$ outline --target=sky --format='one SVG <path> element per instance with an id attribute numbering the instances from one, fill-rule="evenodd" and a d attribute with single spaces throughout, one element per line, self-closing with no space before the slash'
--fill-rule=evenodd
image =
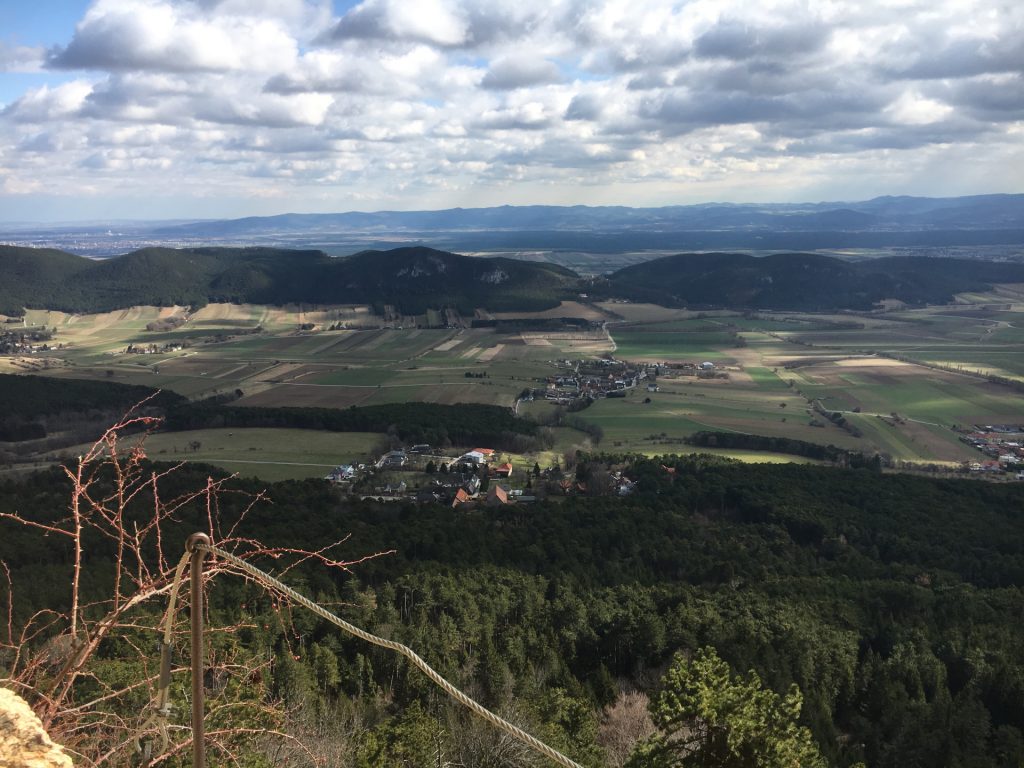
<path id="1" fill-rule="evenodd" d="M 937 196 L 1024 191 L 1024 2 L 1010 0 L 451 0 L 0 0 L 0 221 L 66 221 L 96 219 L 217 218 L 295 212 L 428 209 L 526 204 L 655 206 L 716 201 L 775 202 L 860 200 L 887 193 Z"/>

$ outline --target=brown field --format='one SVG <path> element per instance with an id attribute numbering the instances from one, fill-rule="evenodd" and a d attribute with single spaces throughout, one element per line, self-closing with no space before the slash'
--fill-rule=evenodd
<path id="1" fill-rule="evenodd" d="M 505 344 L 498 344 L 485 350 L 477 358 L 479 362 L 489 362 L 495 358 L 504 348 Z"/>
<path id="2" fill-rule="evenodd" d="M 611 315 L 595 304 L 586 304 L 574 301 L 563 301 L 558 307 L 538 312 L 501 312 L 491 313 L 494 318 L 500 320 L 504 319 L 533 318 L 542 319 L 567 317 L 578 318 L 594 321 L 608 320 Z"/>
<path id="3" fill-rule="evenodd" d="M 857 357 L 837 360 L 832 364 L 845 368 L 857 368 L 866 369 L 896 367 L 907 369 L 917 369 L 919 372 L 921 368 L 902 361 L 885 358 Z"/>
<path id="4" fill-rule="evenodd" d="M 464 341 L 463 339 L 457 337 L 444 342 L 434 347 L 432 351 L 435 352 L 446 352 L 452 350 Z"/>
<path id="5" fill-rule="evenodd" d="M 627 321 L 644 323 L 686 319 L 694 316 L 696 313 L 688 310 L 668 308 L 653 304 L 637 303 L 599 302 L 595 305 L 600 307 L 603 311 L 613 316 L 617 316 Z"/>

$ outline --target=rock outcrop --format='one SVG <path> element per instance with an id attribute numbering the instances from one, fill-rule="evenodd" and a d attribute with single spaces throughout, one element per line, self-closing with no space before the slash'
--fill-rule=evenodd
<path id="1" fill-rule="evenodd" d="M 72 761 L 59 746 L 53 743 L 44 729 L 39 719 L 23 699 L 8 689 L 0 688 L 0 768 L 72 768 Z"/>

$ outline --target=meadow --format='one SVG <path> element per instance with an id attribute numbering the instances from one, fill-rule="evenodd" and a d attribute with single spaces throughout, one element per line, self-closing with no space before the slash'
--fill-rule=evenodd
<path id="1" fill-rule="evenodd" d="M 160 461 L 200 463 L 210 464 L 243 477 L 257 477 L 267 482 L 325 476 L 330 470 L 342 463 L 364 463 L 376 459 L 386 445 L 385 435 L 373 433 L 345 433 L 292 429 L 250 429 L 213 429 L 155 433 L 145 436 L 145 451 L 150 458 Z M 55 452 L 49 458 L 66 463 L 67 458 L 82 454 L 90 446 L 82 445 Z M 123 449 L 134 445 L 143 435 L 126 437 Z"/>
<path id="2" fill-rule="evenodd" d="M 664 364 L 656 393 L 640 386 L 621 398 L 599 400 L 576 416 L 604 431 L 599 449 L 650 454 L 681 451 L 681 439 L 697 431 L 741 432 L 832 445 L 919 463 L 957 463 L 978 459 L 979 453 L 959 442 L 954 426 L 1024 422 L 1022 394 L 1009 387 L 985 381 L 979 373 L 1024 380 L 1024 302 L 1003 292 L 965 297 L 963 305 L 857 314 L 695 312 L 642 304 L 570 302 L 548 312 L 519 315 L 539 320 L 570 316 L 604 324 L 598 328 L 518 331 L 467 327 L 433 328 L 441 313 L 386 322 L 368 307 L 282 307 L 212 304 L 188 316 L 185 308 L 138 307 L 94 316 L 31 311 L 23 324 L 54 330 L 50 351 L 0 359 L 0 370 L 145 384 L 196 398 L 242 391 L 239 405 L 345 407 L 410 401 L 515 405 L 523 389 L 542 387 L 546 378 L 564 372 L 566 361 L 608 356 L 633 362 Z M 253 466 L 270 479 L 317 475 L 342 460 L 337 453 L 361 455 L 381 436 L 294 435 L 253 432 L 242 439 L 237 429 L 232 436 L 208 434 L 194 439 L 205 446 L 187 458 L 215 462 L 235 472 Z M 567 450 L 595 447 L 583 433 L 562 426 L 555 450 L 522 460 L 552 461 Z M 554 405 L 542 401 L 521 404 L 521 415 L 550 421 Z M 711 361 L 722 378 L 699 378 L 680 366 Z M 184 436 L 157 436 L 150 449 L 174 454 Z M 843 413 L 849 428 L 839 427 L 819 411 Z M 129 345 L 152 350 L 149 354 L 128 354 Z M 731 454 L 748 461 L 764 457 L 741 452 Z"/>

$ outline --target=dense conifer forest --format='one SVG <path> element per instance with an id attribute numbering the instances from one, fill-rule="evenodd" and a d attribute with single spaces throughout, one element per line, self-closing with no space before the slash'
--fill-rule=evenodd
<path id="1" fill-rule="evenodd" d="M 569 498 L 493 511 L 346 501 L 321 482 L 288 482 L 269 487 L 273 504 L 258 504 L 245 522 L 246 533 L 278 546 L 316 548 L 351 534 L 343 549 L 347 556 L 394 549 L 395 553 L 362 564 L 347 576 L 308 564 L 288 575 L 290 583 L 362 626 L 407 643 L 456 683 L 589 766 L 624 764 L 616 733 L 635 689 L 655 695 L 674 654 L 695 657 L 710 645 L 737 676 L 756 671 L 755 681 L 782 696 L 795 683 L 804 702 L 799 717 L 829 766 L 1019 766 L 1024 758 L 1024 591 L 1024 487 L 808 466 L 743 465 L 700 455 L 635 461 L 621 468 L 638 484 L 627 498 Z M 534 764 L 494 759 L 495 736 L 445 700 L 405 663 L 296 611 L 284 625 L 273 601 L 240 579 L 222 578 L 210 590 L 212 625 L 245 622 L 247 628 L 231 641 L 232 652 L 273 658 L 264 693 L 287 703 L 294 729 L 330 743 L 352 766 L 435 765 L 438 752 L 474 765 Z M 62 542 L 4 523 L 0 556 L 12 569 L 16 617 L 41 605 L 63 608 L 70 561 Z M 64 514 L 68 488 L 57 471 L 0 483 L 0 507 L 42 522 Z M 170 495 L 204 483 L 207 468 L 195 466 L 171 478 Z M 87 550 L 87 568 L 100 570 L 116 543 L 96 539 Z M 179 516 L 180 539 L 204 523 L 206 509 L 199 505 Z M 132 676 L 116 666 L 119 645 L 105 647 L 109 675 Z M 228 525 L 242 503 L 224 497 L 218 512 Z M 579 477 L 609 468 L 596 458 L 578 466 Z M 256 492 L 261 486 L 236 480 L 236 486 Z M 97 594 L 110 587 L 100 580 L 90 586 Z"/>
<path id="2" fill-rule="evenodd" d="M 492 309 L 542 310 L 559 305 L 559 300 L 573 295 L 579 278 L 564 267 L 499 258 L 491 259 L 473 258 L 422 247 L 362 252 L 346 258 L 331 258 L 321 251 L 262 248 L 148 248 L 105 260 L 93 260 L 57 251 L 0 246 L 0 313 L 19 316 L 25 307 L 76 312 L 102 312 L 136 305 L 203 306 L 209 302 L 249 303 L 279 305 L 292 303 L 393 305 L 406 314 L 422 313 L 428 308 L 451 306 L 472 314 L 474 307 L 486 306 Z"/>

